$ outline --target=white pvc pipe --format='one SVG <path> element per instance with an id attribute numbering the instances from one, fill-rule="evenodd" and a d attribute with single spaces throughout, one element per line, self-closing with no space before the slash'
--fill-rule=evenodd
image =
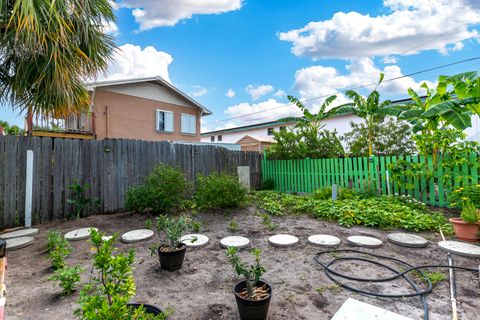
<path id="1" fill-rule="evenodd" d="M 391 194 L 390 185 L 390 181 L 389 172 L 390 171 L 386 170 L 386 180 L 387 190 L 387 194 L 389 195 Z"/>
<path id="2" fill-rule="evenodd" d="M 34 155 L 32 150 L 27 150 L 26 176 L 26 180 L 25 201 L 25 227 L 30 228 L 32 221 L 31 216 L 32 218 L 32 201 L 33 179 L 33 161 Z"/>

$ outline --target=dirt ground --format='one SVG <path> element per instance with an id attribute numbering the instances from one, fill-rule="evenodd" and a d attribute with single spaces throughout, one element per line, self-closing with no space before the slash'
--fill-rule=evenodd
<path id="1" fill-rule="evenodd" d="M 422 306 L 418 298 L 380 299 L 354 293 L 336 286 L 313 259 L 314 255 L 323 249 L 307 244 L 308 235 L 321 233 L 335 235 L 343 239 L 339 249 L 353 249 L 347 244 L 346 237 L 352 235 L 371 235 L 386 241 L 386 232 L 363 227 L 343 228 L 334 223 L 320 221 L 307 216 L 285 217 L 271 217 L 277 228 L 273 231 L 266 230 L 260 217 L 255 214 L 254 207 L 227 213 L 199 213 L 198 218 L 203 224 L 201 232 L 210 238 L 209 245 L 199 249 L 188 250 L 182 269 L 172 272 L 160 270 L 158 260 L 150 255 L 147 248 L 151 244 L 159 241 L 157 236 L 148 241 L 134 244 L 118 244 L 120 250 L 135 249 L 137 254 L 134 273 L 137 287 L 135 301 L 157 305 L 162 308 L 171 305 L 176 311 L 169 319 L 201 319 L 239 319 L 233 293 L 233 286 L 239 279 L 227 261 L 225 250 L 220 248 L 219 239 L 231 234 L 248 236 L 252 245 L 262 250 L 262 261 L 267 270 L 263 277 L 274 287 L 268 319 L 330 319 L 348 297 L 363 301 L 415 319 L 422 319 Z M 52 273 L 46 260 L 45 246 L 47 231 L 54 230 L 65 232 L 76 228 L 94 226 L 108 233 L 121 233 L 137 228 L 144 228 L 148 214 L 123 214 L 93 216 L 76 221 L 56 222 L 37 226 L 40 231 L 33 246 L 8 253 L 7 295 L 6 319 L 74 319 L 73 312 L 77 307 L 78 291 L 69 297 L 64 297 L 59 287 L 53 286 L 47 279 Z M 436 243 L 441 237 L 432 233 L 422 233 L 430 242 L 427 248 L 417 249 L 407 249 L 387 242 L 379 249 L 359 249 L 365 251 L 402 259 L 414 265 L 431 264 L 447 264 L 446 254 L 438 249 Z M 460 320 L 480 320 L 478 305 L 480 297 L 478 275 L 457 271 L 457 284 Z M 428 296 L 431 320 L 451 319 L 448 281 L 443 281 L 435 286 L 433 293 Z M 72 242 L 73 252 L 68 261 L 69 265 L 79 263 L 86 269 L 90 270 L 92 252 L 88 241 Z M 369 277 L 376 276 L 383 277 L 392 275 L 369 264 L 353 263 L 338 265 L 337 269 L 358 276 Z M 300 241 L 294 248 L 274 248 L 268 244 L 267 238 L 274 233 L 290 233 L 299 237 Z M 390 284 L 368 283 L 359 286 L 380 292 L 409 292 L 404 282 L 396 281 Z M 456 265 L 477 268 L 480 261 L 473 259 L 455 258 Z M 239 229 L 235 232 L 228 231 L 227 227 L 232 218 L 238 222 Z M 245 259 L 250 255 L 244 250 L 240 255 Z M 82 277 L 83 282 L 88 278 L 88 270 Z M 324 256 L 325 260 L 333 259 L 331 254 Z"/>

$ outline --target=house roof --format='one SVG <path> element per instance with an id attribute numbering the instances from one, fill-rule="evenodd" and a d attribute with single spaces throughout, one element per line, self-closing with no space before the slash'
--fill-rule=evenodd
<path id="1" fill-rule="evenodd" d="M 164 79 L 158 75 L 154 77 L 147 77 L 126 79 L 112 80 L 108 80 L 100 81 L 89 83 L 87 85 L 88 90 L 93 91 L 94 88 L 101 87 L 105 87 L 119 85 L 135 83 L 146 82 L 155 82 L 162 86 L 163 86 L 171 90 L 196 106 L 201 109 L 204 115 L 210 115 L 213 113 L 201 104 Z"/>
<path id="2" fill-rule="evenodd" d="M 247 138 L 249 138 L 258 141 L 258 142 L 273 143 L 275 142 L 274 139 L 262 137 L 260 137 L 252 135 L 246 135 L 240 139 L 235 143 L 237 144 L 241 143 L 239 142 L 241 141 Z"/>

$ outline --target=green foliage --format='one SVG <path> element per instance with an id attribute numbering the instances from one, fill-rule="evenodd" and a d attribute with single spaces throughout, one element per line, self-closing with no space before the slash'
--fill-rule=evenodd
<path id="1" fill-rule="evenodd" d="M 156 225 L 157 231 L 159 235 L 163 232 L 165 233 L 169 241 L 169 245 L 172 250 L 175 249 L 180 242 L 180 239 L 185 231 L 191 229 L 193 229 L 200 224 L 188 217 L 183 216 L 177 217 L 172 217 L 165 215 L 161 215 L 156 218 L 157 222 Z M 151 248 L 153 253 L 155 248 Z"/>
<path id="2" fill-rule="evenodd" d="M 400 228 L 417 232 L 422 231 L 437 231 L 439 227 L 443 228 L 447 233 L 451 233 L 451 227 L 442 214 L 429 211 L 425 206 L 412 200 L 404 200 L 390 196 L 381 196 L 370 198 L 357 198 L 333 201 L 316 199 L 312 196 L 296 196 L 263 191 L 256 194 L 257 200 L 257 206 L 270 214 L 277 215 L 281 212 L 283 214 L 309 214 L 323 220 L 334 221 L 338 221 L 340 225 L 347 227 L 359 225 L 384 229 L 393 229 Z"/>
<path id="3" fill-rule="evenodd" d="M 65 259 L 71 252 L 71 247 L 69 242 L 61 233 L 54 231 L 49 231 L 47 238 L 47 247 L 48 253 L 47 257 L 50 261 L 53 268 L 58 269 L 65 267 Z"/>
<path id="4" fill-rule="evenodd" d="M 153 224 L 151 220 L 146 220 L 145 223 L 145 229 L 151 229 L 153 228 Z"/>
<path id="5" fill-rule="evenodd" d="M 247 288 L 247 294 L 250 299 L 253 299 L 254 295 L 253 287 L 259 280 L 262 274 L 266 271 L 264 267 L 260 265 L 260 259 L 261 249 L 253 248 L 250 252 L 255 259 L 255 263 L 249 266 L 241 261 L 237 253 L 238 252 L 237 248 L 233 247 L 229 247 L 226 252 L 229 261 L 234 268 L 237 275 L 244 275 Z"/>
<path id="6" fill-rule="evenodd" d="M 261 190 L 274 190 L 275 188 L 275 180 L 272 178 L 267 178 L 263 180 L 261 184 Z"/>
<path id="7" fill-rule="evenodd" d="M 72 217 L 74 217 L 78 219 L 83 216 L 83 214 L 87 206 L 92 203 L 95 204 L 99 202 L 99 198 L 90 198 L 86 197 L 86 191 L 90 188 L 90 184 L 80 185 L 77 180 L 71 185 L 66 188 L 72 191 L 73 199 L 67 199 L 67 203 L 73 205 L 74 209 Z"/>
<path id="8" fill-rule="evenodd" d="M 197 190 L 196 190 L 193 198 L 198 208 L 203 209 L 217 209 L 236 208 L 244 206 L 247 202 L 247 192 L 240 184 L 237 177 L 223 173 L 213 173 L 207 176 L 200 174 L 197 177 Z"/>
<path id="9" fill-rule="evenodd" d="M 231 220 L 228 226 L 228 230 L 232 232 L 234 232 L 238 230 L 238 225 L 237 221 L 233 220 Z"/>
<path id="10" fill-rule="evenodd" d="M 446 275 L 440 272 L 424 272 L 424 275 L 429 279 L 433 286 L 442 281 L 448 280 L 447 279 Z"/>
<path id="11" fill-rule="evenodd" d="M 148 177 L 146 177 L 143 185 L 129 188 L 127 192 L 125 207 L 129 210 L 136 211 L 142 211 L 147 208 L 151 208 L 153 212 L 163 214 L 168 213 L 175 208 L 181 208 L 186 194 L 188 190 L 188 183 L 182 171 L 165 164 L 160 164 L 155 167 Z"/>
<path id="12" fill-rule="evenodd" d="M 473 205 L 469 200 L 465 201 L 462 208 L 461 215 L 462 220 L 468 223 L 473 224 L 477 223 L 480 219 L 479 213 L 478 213 L 477 209 L 474 204 Z"/>
<path id="13" fill-rule="evenodd" d="M 361 157 L 368 156 L 369 152 L 369 146 L 368 142 L 370 130 L 372 130 L 372 153 L 376 155 L 399 155 L 414 154 L 416 151 L 415 144 L 412 138 L 411 129 L 410 125 L 403 121 L 395 121 L 392 117 L 382 121 L 374 122 L 371 129 L 364 123 L 357 123 L 351 122 L 350 124 L 352 131 L 345 133 L 341 139 L 346 143 L 349 155 L 355 157 Z"/>
<path id="14" fill-rule="evenodd" d="M 128 307 L 127 304 L 134 295 L 136 290 L 133 274 L 133 266 L 135 259 L 135 254 L 134 250 L 129 250 L 128 253 L 113 253 L 118 250 L 113 246 L 117 237 L 117 233 L 109 240 L 102 240 L 103 233 L 93 229 L 90 231 L 91 237 L 91 242 L 97 252 L 93 256 L 93 267 L 91 281 L 81 290 L 79 301 L 80 308 L 75 311 L 75 315 L 80 319 L 89 320 L 134 319 L 138 320 L 157 319 L 165 319 L 167 315 L 165 314 L 155 317 L 153 315 L 147 314 L 143 308 L 135 310 Z"/>
<path id="15" fill-rule="evenodd" d="M 12 135 L 21 136 L 25 135 L 25 131 L 17 126 L 18 125 L 11 125 L 6 121 L 4 121 L 0 120 L 0 127 L 3 128 L 3 131 L 5 135 Z"/>
<path id="16" fill-rule="evenodd" d="M 65 295 L 70 295 L 75 289 L 77 284 L 80 280 L 80 274 L 85 271 L 78 265 L 73 267 L 65 266 L 55 271 L 55 275 L 49 278 L 50 281 L 54 281 L 58 282 L 58 285 L 62 288 Z"/>
<path id="17" fill-rule="evenodd" d="M 480 208 L 480 185 L 471 185 L 473 186 L 460 187 L 456 189 L 450 194 L 448 198 L 451 206 L 457 208 L 462 208 L 463 203 L 468 202 L 472 203 L 476 208 Z"/>
<path id="18" fill-rule="evenodd" d="M 337 189 L 337 200 L 353 199 L 359 197 L 359 194 L 355 191 L 351 189 L 347 188 L 343 188 L 341 187 Z M 318 189 L 313 193 L 313 198 L 320 200 L 331 200 L 332 198 L 332 187 L 326 187 Z"/>
<path id="19" fill-rule="evenodd" d="M 270 215 L 265 213 L 263 213 L 258 216 L 260 216 L 262 220 L 262 224 L 268 231 L 272 231 L 276 229 L 278 227 L 272 221 Z"/>

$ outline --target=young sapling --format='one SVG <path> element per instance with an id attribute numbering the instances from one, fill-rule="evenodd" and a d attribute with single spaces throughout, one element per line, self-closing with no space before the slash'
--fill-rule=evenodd
<path id="1" fill-rule="evenodd" d="M 177 217 L 173 217 L 165 215 L 161 215 L 155 219 L 157 220 L 156 225 L 157 231 L 159 235 L 163 232 L 166 236 L 168 240 L 168 245 L 162 245 L 157 244 L 150 247 L 151 253 L 154 254 L 159 249 L 164 252 L 169 251 L 169 252 L 176 251 L 180 243 L 180 240 L 183 234 L 187 230 L 199 230 L 199 223 L 195 221 L 188 217 L 183 216 Z M 193 239 L 192 243 L 193 242 L 197 239 Z"/>
<path id="2" fill-rule="evenodd" d="M 229 247 L 227 250 L 227 256 L 231 264 L 234 268 L 237 275 L 245 276 L 246 291 L 239 293 L 242 298 L 253 300 L 260 300 L 266 298 L 271 294 L 265 285 L 261 287 L 255 287 L 255 284 L 259 281 L 262 274 L 266 271 L 264 267 L 260 263 L 260 258 L 261 250 L 257 248 L 252 249 L 250 252 L 255 259 L 255 263 L 249 266 L 241 261 L 237 253 L 237 248 L 233 247 Z"/>

